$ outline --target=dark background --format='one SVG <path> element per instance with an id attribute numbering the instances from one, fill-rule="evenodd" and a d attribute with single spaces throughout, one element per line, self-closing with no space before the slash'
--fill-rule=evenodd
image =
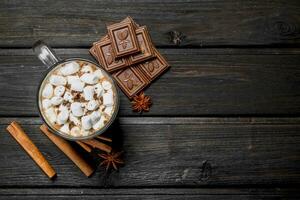
<path id="1" fill-rule="evenodd" d="M 300 167 L 300 45 L 300 0 L 273 0 L 267 1 L 249 0 L 153 1 L 117 1 L 77 0 L 69 1 L 5 0 L 0 2 L 0 199 L 47 199 L 82 198 L 97 199 L 101 198 L 114 199 L 257 199 L 299 199 Z M 31 46 L 37 39 L 42 39 L 52 46 L 61 58 L 78 57 L 93 59 L 88 52 L 91 44 L 106 33 L 106 25 L 119 21 L 129 15 L 142 25 L 147 25 L 155 45 L 170 63 L 171 69 L 151 85 L 145 92 L 153 98 L 154 104 L 150 112 L 140 115 L 132 112 L 129 100 L 121 93 L 120 117 L 116 125 L 114 141 L 126 151 L 124 157 L 126 164 L 119 172 L 107 173 L 101 168 L 90 178 L 86 178 L 66 156 L 39 131 L 40 120 L 35 103 L 35 94 L 41 75 L 46 69 L 32 53 Z M 13 120 L 19 121 L 26 131 L 57 171 L 58 175 L 56 180 L 50 181 L 5 130 L 6 126 Z"/>

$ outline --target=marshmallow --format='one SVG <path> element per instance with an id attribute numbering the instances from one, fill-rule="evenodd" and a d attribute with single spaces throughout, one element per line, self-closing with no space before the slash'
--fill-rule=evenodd
<path id="1" fill-rule="evenodd" d="M 108 106 L 112 106 L 114 103 L 113 93 L 104 93 L 103 96 L 103 105 Z"/>
<path id="2" fill-rule="evenodd" d="M 56 112 L 55 112 L 53 107 L 51 107 L 45 110 L 45 114 L 48 120 L 52 123 L 54 123 L 56 120 Z"/>
<path id="3" fill-rule="evenodd" d="M 65 124 L 67 121 L 69 117 L 69 113 L 67 108 L 66 107 L 64 108 L 62 107 L 60 112 L 57 117 L 57 123 L 60 125 Z"/>
<path id="4" fill-rule="evenodd" d="M 100 120 L 93 125 L 93 129 L 96 130 L 98 130 L 104 127 L 105 124 L 104 123 L 105 118 L 102 116 L 101 116 Z"/>
<path id="5" fill-rule="evenodd" d="M 65 123 L 59 130 L 64 133 L 65 133 L 69 134 L 70 130 L 69 129 L 69 123 Z"/>
<path id="6" fill-rule="evenodd" d="M 67 76 L 67 81 L 70 86 L 73 82 L 77 81 L 80 81 L 80 79 L 78 75 L 74 75 L 76 76 Z"/>
<path id="7" fill-rule="evenodd" d="M 101 116 L 101 112 L 99 111 L 94 111 L 94 112 L 90 114 L 91 121 L 93 125 L 95 124 L 100 120 Z"/>
<path id="8" fill-rule="evenodd" d="M 85 130 L 88 130 L 92 128 L 92 124 L 91 117 L 89 116 L 83 116 L 81 119 L 82 128 Z"/>
<path id="9" fill-rule="evenodd" d="M 57 86 L 54 90 L 54 95 L 57 96 L 62 96 L 63 95 L 65 91 L 65 87 L 63 86 Z"/>
<path id="10" fill-rule="evenodd" d="M 64 99 L 61 97 L 59 97 L 55 96 L 51 98 L 51 103 L 54 105 L 60 105 L 63 101 Z"/>
<path id="11" fill-rule="evenodd" d="M 42 107 L 45 109 L 49 109 L 47 108 L 51 107 L 52 103 L 51 104 L 51 100 L 47 99 L 43 99 L 42 102 Z"/>
<path id="12" fill-rule="evenodd" d="M 94 100 L 90 100 L 92 101 L 89 101 L 86 107 L 88 110 L 92 111 L 98 108 L 99 106 L 99 105 L 98 101 Z"/>
<path id="13" fill-rule="evenodd" d="M 54 109 L 55 114 L 57 115 L 59 110 L 57 107 L 53 107 Z"/>
<path id="14" fill-rule="evenodd" d="M 99 78 L 93 74 L 89 73 L 87 73 L 83 74 L 80 78 L 80 80 L 88 84 L 96 84 L 98 82 Z"/>
<path id="15" fill-rule="evenodd" d="M 50 84 L 46 84 L 42 92 L 42 96 L 45 98 L 51 98 L 53 94 L 53 86 Z"/>
<path id="16" fill-rule="evenodd" d="M 80 71 L 84 73 L 92 73 L 93 71 L 92 67 L 89 65 L 84 65 Z"/>
<path id="17" fill-rule="evenodd" d="M 99 83 L 95 85 L 94 84 L 94 89 L 97 95 L 97 97 L 100 97 L 104 91 L 104 90 L 101 84 Z"/>
<path id="18" fill-rule="evenodd" d="M 94 75 L 98 78 L 100 79 L 104 77 L 104 76 L 101 70 L 99 69 L 95 71 L 94 70 Z"/>
<path id="19" fill-rule="evenodd" d="M 68 110 L 68 107 L 62 104 L 61 103 L 58 109 L 60 111 Z"/>
<path id="20" fill-rule="evenodd" d="M 49 82 L 53 85 L 57 86 L 62 85 L 66 85 L 67 81 L 63 76 L 55 75 L 51 75 L 50 79 L 49 77 Z"/>
<path id="21" fill-rule="evenodd" d="M 81 126 L 81 124 L 80 120 L 71 113 L 70 112 L 69 118 L 71 122 L 72 122 L 77 126 Z"/>
<path id="22" fill-rule="evenodd" d="M 74 127 L 70 130 L 70 134 L 75 137 L 81 136 L 80 135 L 80 133 L 81 131 L 79 127 L 76 126 Z"/>
<path id="23" fill-rule="evenodd" d="M 114 106 L 109 106 L 105 108 L 104 113 L 105 113 L 110 116 L 112 115 L 113 107 Z"/>
<path id="24" fill-rule="evenodd" d="M 81 103 L 77 102 L 73 102 L 75 103 L 72 103 L 70 107 L 71 107 L 72 114 L 77 117 L 79 117 L 83 115 L 83 109 L 81 105 Z"/>
<path id="25" fill-rule="evenodd" d="M 75 80 L 77 81 L 72 82 L 71 86 L 71 90 L 79 92 L 82 92 L 84 88 L 85 83 L 79 80 Z"/>
<path id="26" fill-rule="evenodd" d="M 83 90 L 83 95 L 86 101 L 87 100 L 88 101 L 93 100 L 94 92 L 94 87 L 92 86 L 86 86 Z"/>
<path id="27" fill-rule="evenodd" d="M 110 89 L 109 89 L 105 92 L 113 94 L 113 92 L 112 88 Z"/>
<path id="28" fill-rule="evenodd" d="M 68 91 L 66 91 L 63 97 L 64 100 L 72 103 L 73 101 L 73 95 Z"/>
<path id="29" fill-rule="evenodd" d="M 78 72 L 80 67 L 79 64 L 77 62 L 73 61 L 71 62 L 70 62 L 64 65 L 60 70 L 61 73 L 63 73 L 61 74 L 65 76 L 73 74 L 77 72 L 77 70 Z"/>
<path id="30" fill-rule="evenodd" d="M 112 84 L 108 81 L 106 80 L 102 82 L 102 87 L 106 90 L 108 90 L 112 88 Z"/>

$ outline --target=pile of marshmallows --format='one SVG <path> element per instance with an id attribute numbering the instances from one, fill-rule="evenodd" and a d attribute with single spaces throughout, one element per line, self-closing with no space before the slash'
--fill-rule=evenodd
<path id="1" fill-rule="evenodd" d="M 86 64 L 81 67 L 76 61 L 72 61 L 58 68 L 49 78 L 42 91 L 42 107 L 47 118 L 53 125 L 56 124 L 60 126 L 59 130 L 64 133 L 71 135 L 75 137 L 82 136 L 86 136 L 102 128 L 112 115 L 114 108 L 114 95 L 111 82 L 103 75 L 101 70 L 93 66 Z M 69 126 L 72 122 L 72 128 Z"/>

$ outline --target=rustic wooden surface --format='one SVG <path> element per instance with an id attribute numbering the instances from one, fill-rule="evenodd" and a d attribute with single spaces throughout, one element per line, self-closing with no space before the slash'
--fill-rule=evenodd
<path id="1" fill-rule="evenodd" d="M 227 189 L 204 189 L 196 188 L 182 189 L 178 188 L 174 189 L 125 189 L 82 189 L 78 188 L 74 189 L 44 189 L 46 188 L 35 189 L 29 188 L 31 189 L 17 189 L 13 190 L 7 189 L 0 189 L 1 194 L 0 199 L 36 199 L 69 199 L 70 197 L 73 199 L 125 199 L 133 200 L 138 199 L 154 200 L 159 199 L 173 199 L 177 200 L 186 199 L 221 200 L 233 200 L 237 199 L 242 200 L 248 200 L 285 199 L 287 198 L 296 200 L 300 197 L 294 194 L 298 191 L 295 189 Z"/>
<path id="2" fill-rule="evenodd" d="M 287 2 L 283 0 L 267 0 L 263 1 L 255 0 L 230 0 L 226 1 L 198 0 L 184 1 L 180 0 L 154 1 L 115 1 L 105 0 L 97 1 L 75 0 L 64 0 L 52 2 L 29 0 L 30 1 L 16 0 L 12 1 L 6 0 L 1 5 L 0 45 L 8 47 L 31 47 L 34 41 L 41 38 L 46 39 L 53 46 L 61 47 L 78 46 L 88 46 L 106 32 L 105 26 L 121 19 L 129 15 L 136 19 L 138 23 L 148 25 L 155 44 L 166 46 L 179 44 L 172 36 L 179 36 L 180 45 L 186 45 L 202 47 L 207 46 L 232 45 L 236 46 L 253 45 L 299 45 L 300 41 L 299 37 L 300 7 L 298 0 L 291 0 Z"/>
<path id="3" fill-rule="evenodd" d="M 300 167 L 300 2 L 296 0 L 287 1 L 279 0 L 273 1 L 243 0 L 215 1 L 210 0 L 192 1 L 88 1 L 84 0 L 62 1 L 5 0 L 0 3 L 0 199 L 163 199 L 220 199 L 224 200 L 243 199 L 299 199 Z M 40 120 L 37 113 L 35 100 L 36 90 L 42 74 L 46 69 L 32 53 L 31 46 L 38 39 L 43 39 L 54 47 L 60 58 L 79 57 L 94 59 L 87 53 L 91 43 L 106 33 L 105 26 L 122 19 L 130 14 L 139 24 L 147 25 L 154 42 L 160 51 L 169 61 L 172 68 L 151 85 L 145 92 L 153 98 L 154 104 L 149 113 L 140 114 L 132 113 L 128 99 L 121 93 L 120 117 L 109 132 L 113 132 L 114 146 L 125 150 L 124 158 L 127 164 L 117 172 L 107 173 L 100 167 L 91 178 L 86 178 L 67 157 L 39 131 Z M 33 140 L 57 171 L 58 177 L 51 182 L 47 178 L 6 131 L 5 128 L 13 119 L 20 122 Z M 84 156 L 96 165 L 99 161 L 81 152 Z"/>
<path id="4" fill-rule="evenodd" d="M 23 151 L 16 151 L 19 147 L 8 133 L 0 135 L 0 156 L 3 160 L 0 173 L 1 181 L 0 186 L 7 187 L 11 186 L 26 187 L 37 185 L 50 186 L 99 187 L 103 186 L 120 187 L 141 187 L 166 186 L 170 187 L 187 186 L 229 186 L 254 184 L 265 185 L 276 184 L 283 185 L 300 183 L 300 176 L 298 172 L 300 168 L 297 154 L 300 150 L 300 137 L 298 133 L 300 126 L 300 118 L 244 118 L 240 119 L 234 118 L 169 118 L 147 117 L 143 118 L 137 117 L 121 117 L 115 125 L 115 131 L 118 135 L 114 138 L 115 142 L 120 142 L 126 151 L 124 158 L 127 163 L 118 173 L 112 173 L 108 180 L 102 168 L 91 178 L 87 178 L 54 145 L 38 130 L 42 121 L 37 118 L 5 118 L 1 119 L 0 129 L 3 130 L 11 120 L 16 120 L 23 124 L 24 129 L 36 144 L 46 155 L 50 162 L 57 171 L 58 175 L 57 180 L 51 182 L 34 164 Z M 23 165 L 15 165 L 16 161 Z"/>
<path id="5" fill-rule="evenodd" d="M 162 115 L 166 116 L 175 115 L 193 116 L 198 115 L 241 115 L 300 114 L 300 70 L 299 66 L 300 54 L 298 49 L 277 49 L 255 49 L 239 51 L 234 49 L 160 49 L 172 65 L 169 71 L 152 84 L 146 91 L 153 99 L 154 103 L 150 113 L 144 115 Z M 6 92 L 1 94 L 0 103 L 4 107 L 0 110 L 0 114 L 7 116 L 21 115 L 32 116 L 37 116 L 36 101 L 36 90 L 41 79 L 41 75 L 46 69 L 34 55 L 30 49 L 9 50 L 0 50 L 0 85 Z M 93 59 L 88 53 L 88 49 L 56 49 L 61 58 L 78 57 Z M 120 112 L 121 116 L 138 115 L 131 111 L 130 103 L 125 95 L 121 94 L 121 103 Z M 13 80 L 15 84 L 10 84 Z"/>

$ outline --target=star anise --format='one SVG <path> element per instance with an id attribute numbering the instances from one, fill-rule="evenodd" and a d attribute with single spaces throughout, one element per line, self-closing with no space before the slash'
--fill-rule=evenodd
<path id="1" fill-rule="evenodd" d="M 145 95 L 144 92 L 142 92 L 140 93 L 134 97 L 133 96 L 132 106 L 132 110 L 138 112 L 146 111 L 147 112 L 149 111 L 150 107 L 152 104 L 151 99 L 150 97 Z"/>
<path id="2" fill-rule="evenodd" d="M 124 162 L 119 158 L 120 156 L 123 152 L 122 151 L 120 152 L 112 153 L 102 154 L 98 154 L 100 157 L 104 159 L 100 164 L 100 166 L 104 165 L 106 166 L 106 170 L 108 170 L 111 166 L 116 170 L 118 169 L 118 165 L 124 164 Z"/>

